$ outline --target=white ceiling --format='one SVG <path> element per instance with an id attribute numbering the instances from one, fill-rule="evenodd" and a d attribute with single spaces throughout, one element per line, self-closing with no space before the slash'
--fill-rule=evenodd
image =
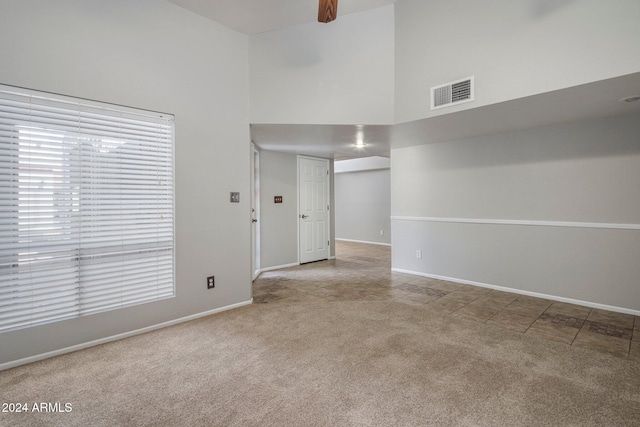
<path id="1" fill-rule="evenodd" d="M 318 0 L 168 0 L 173 3 L 228 27 L 246 34 L 255 34 L 307 23 L 317 22 L 318 10 Z M 338 0 L 338 19 L 342 15 L 368 10 L 394 3 L 397 0 Z"/>
<path id="2" fill-rule="evenodd" d="M 388 125 L 320 125 L 298 124 L 251 124 L 251 137 L 253 142 L 262 149 L 281 152 L 341 160 L 363 157 L 376 156 L 389 157 L 392 126 Z M 366 145 L 360 148 L 355 146 L 358 133 L 361 133 Z"/>

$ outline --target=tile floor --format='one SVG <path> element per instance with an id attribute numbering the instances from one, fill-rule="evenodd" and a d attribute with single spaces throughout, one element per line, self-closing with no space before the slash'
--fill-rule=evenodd
<path id="1" fill-rule="evenodd" d="M 336 242 L 336 259 L 303 265 L 291 268 L 262 273 L 253 285 L 254 303 L 300 303 L 320 301 L 343 301 L 347 300 L 392 301 L 417 306 L 443 316 L 455 316 L 485 323 L 517 332 L 609 354 L 618 357 L 640 362 L 640 317 L 489 289 L 406 274 L 391 272 L 390 247 L 346 242 Z"/>

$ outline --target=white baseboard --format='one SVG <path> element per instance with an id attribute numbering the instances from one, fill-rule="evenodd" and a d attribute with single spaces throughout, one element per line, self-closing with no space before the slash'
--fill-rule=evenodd
<path id="1" fill-rule="evenodd" d="M 339 241 L 349 242 L 358 243 L 369 244 L 374 245 L 387 246 L 391 246 L 391 244 L 390 243 L 386 243 L 374 242 L 357 240 L 349 239 L 337 238 L 334 240 Z"/>
<path id="2" fill-rule="evenodd" d="M 260 269 L 260 273 L 258 275 L 264 272 L 265 272 L 282 269 L 293 267 L 300 265 L 299 263 L 289 263 L 291 264 L 286 264 L 282 265 L 269 267 L 263 268 Z"/>
<path id="3" fill-rule="evenodd" d="M 211 310 L 199 313 L 173 320 L 131 331 L 72 346 L 8 362 L 0 364 L 0 371 L 31 363 L 49 358 L 95 346 L 114 341 L 142 334 L 170 326 L 186 322 L 214 314 L 252 304 L 253 299 L 246 301 Z"/>
<path id="4" fill-rule="evenodd" d="M 640 316 L 640 310 L 636 310 L 586 301 L 529 291 L 489 284 L 467 280 L 425 273 L 395 268 L 391 268 L 393 272 L 403 273 L 442 280 L 475 286 L 535 297 L 578 305 L 593 308 L 633 315 Z"/>
<path id="5" fill-rule="evenodd" d="M 264 268 L 260 269 L 257 277 L 256 278 L 260 276 L 263 272 L 265 272 L 283 269 L 294 267 L 296 267 L 300 265 L 300 263 L 289 263 L 291 264 L 287 264 L 269 267 Z M 327 259 L 332 260 L 337 258 L 335 256 L 331 256 Z"/>

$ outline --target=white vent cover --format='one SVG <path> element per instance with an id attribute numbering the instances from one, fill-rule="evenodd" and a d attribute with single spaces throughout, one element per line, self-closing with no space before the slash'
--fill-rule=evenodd
<path id="1" fill-rule="evenodd" d="M 473 76 L 447 83 L 442 85 L 431 88 L 431 110 L 450 106 L 462 103 L 469 102 L 474 100 L 474 77 Z"/>

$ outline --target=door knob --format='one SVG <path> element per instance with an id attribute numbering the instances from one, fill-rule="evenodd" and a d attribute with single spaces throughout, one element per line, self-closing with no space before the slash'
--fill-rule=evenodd
<path id="1" fill-rule="evenodd" d="M 303 214 L 299 216 L 301 217 L 300 218 L 304 219 L 308 218 L 308 216 L 304 214 Z"/>

